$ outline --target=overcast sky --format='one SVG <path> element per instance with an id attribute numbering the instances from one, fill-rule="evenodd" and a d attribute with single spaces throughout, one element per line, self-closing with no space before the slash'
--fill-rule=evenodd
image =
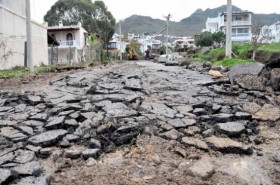
<path id="1" fill-rule="evenodd" d="M 103 0 L 107 7 L 109 11 L 111 11 L 116 20 L 124 19 L 134 14 L 139 15 L 149 16 L 153 18 L 164 19 L 163 17 L 170 13 L 172 16 L 171 21 L 178 21 L 191 15 L 195 11 L 200 8 L 204 10 L 208 8 L 215 8 L 222 5 L 226 4 L 227 0 L 169 0 L 171 1 L 165 0 Z M 243 10 L 247 10 L 251 11 L 255 13 L 280 13 L 280 0 L 232 0 L 233 4 L 237 6 Z M 43 17 L 46 13 L 57 0 L 31 0 L 32 14 L 33 19 L 39 22 L 43 22 Z"/>

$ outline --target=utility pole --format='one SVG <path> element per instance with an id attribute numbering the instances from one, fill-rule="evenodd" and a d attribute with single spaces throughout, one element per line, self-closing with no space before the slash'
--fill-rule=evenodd
<path id="1" fill-rule="evenodd" d="M 226 40 L 226 57 L 231 58 L 232 54 L 232 0 L 227 0 L 227 23 Z"/>
<path id="2" fill-rule="evenodd" d="M 121 36 L 122 38 L 122 33 L 121 24 L 122 20 L 119 21 L 120 28 L 119 26 L 120 31 L 119 29 L 120 34 L 119 32 L 120 36 L 120 61 L 122 61 L 122 40 Z"/>
<path id="3" fill-rule="evenodd" d="M 168 41 L 169 27 L 169 21 L 171 16 L 169 13 L 167 17 L 166 15 L 166 26 L 167 24 L 166 31 L 166 54 L 168 57 Z"/>
<path id="4" fill-rule="evenodd" d="M 31 39 L 32 34 L 31 19 L 30 0 L 26 0 L 26 30 L 27 44 L 27 48 L 26 46 L 27 52 L 27 66 L 30 71 L 32 71 L 34 70 L 33 65 L 33 61 L 32 44 L 32 37 Z"/>

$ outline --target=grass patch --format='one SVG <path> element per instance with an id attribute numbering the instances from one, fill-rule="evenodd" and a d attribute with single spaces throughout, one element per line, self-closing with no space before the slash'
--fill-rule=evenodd
<path id="1" fill-rule="evenodd" d="M 280 43 L 273 43 L 269 44 L 265 44 L 261 46 L 258 50 L 261 51 L 265 51 L 271 53 L 273 53 L 280 52 Z"/>
<path id="2" fill-rule="evenodd" d="M 251 44 L 246 43 L 242 43 L 238 44 L 234 43 L 233 46 L 233 53 L 241 58 L 244 58 L 242 59 L 246 58 L 246 57 L 250 51 L 251 53 L 253 49 L 253 48 Z"/>
<path id="3" fill-rule="evenodd" d="M 18 78 L 23 77 L 31 73 L 29 71 L 27 68 L 21 68 L 17 67 L 9 70 L 0 70 L 0 78 Z"/>
<path id="4" fill-rule="evenodd" d="M 48 73 L 52 72 L 52 67 L 48 66 L 46 66 L 34 67 L 34 71 L 33 73 L 28 70 L 29 69 L 22 67 L 18 67 L 18 66 L 8 70 L 0 70 L 0 78 L 6 78 L 4 79 L 13 78 L 19 78 L 34 74 L 41 74 Z"/>
<path id="5" fill-rule="evenodd" d="M 215 66 L 218 66 L 231 67 L 238 64 L 242 64 L 252 62 L 256 62 L 254 61 L 249 59 L 249 60 L 238 59 L 234 58 L 226 58 L 222 60 L 214 63 Z"/>
<path id="6" fill-rule="evenodd" d="M 216 62 L 222 60 L 224 58 L 225 54 L 225 49 L 223 46 L 222 48 L 218 48 L 209 50 L 204 52 L 203 54 L 199 55 L 199 58 L 204 59 L 202 60 L 207 60 L 212 62 Z"/>

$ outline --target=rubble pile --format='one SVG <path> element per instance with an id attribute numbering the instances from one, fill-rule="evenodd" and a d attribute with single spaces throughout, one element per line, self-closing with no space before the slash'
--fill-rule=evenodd
<path id="1" fill-rule="evenodd" d="M 131 62 L 113 65 L 91 71 L 85 71 L 51 82 L 50 88 L 39 92 L 27 92 L 21 93 L 5 92 L 1 93 L 0 108 L 0 184 L 32 184 L 41 185 L 48 184 L 48 177 L 45 173 L 44 168 L 39 160 L 51 158 L 56 162 L 58 157 L 64 159 L 62 163 L 57 162 L 56 172 L 72 164 L 68 160 L 82 159 L 87 160 L 93 158 L 97 159 L 104 153 L 113 151 L 118 147 L 125 144 L 133 144 L 138 136 L 143 134 L 159 136 L 167 140 L 177 140 L 187 147 L 193 147 L 205 151 L 218 151 L 224 153 L 233 153 L 249 155 L 254 154 L 254 146 L 261 142 L 258 136 L 258 126 L 260 121 L 274 123 L 280 119 L 279 96 L 256 90 L 255 85 L 253 89 L 248 88 L 244 89 L 237 85 L 233 86 L 227 83 L 231 80 L 213 80 L 210 76 L 176 66 L 164 66 L 152 63 L 135 63 Z M 254 96 L 263 99 L 261 104 L 252 101 Z M 208 69 L 209 65 L 204 65 Z M 259 74 L 259 70 L 255 74 Z"/>

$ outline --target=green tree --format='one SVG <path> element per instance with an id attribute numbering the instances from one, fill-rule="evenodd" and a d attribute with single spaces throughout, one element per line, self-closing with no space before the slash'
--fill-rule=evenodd
<path id="1" fill-rule="evenodd" d="M 208 32 L 204 32 L 196 36 L 195 37 L 195 42 L 197 46 L 212 46 L 214 42 L 213 39 L 212 33 Z"/>
<path id="2" fill-rule="evenodd" d="M 212 34 L 213 40 L 214 42 L 220 46 L 225 43 L 226 37 L 225 33 L 221 31 L 217 32 Z"/>
<path id="3" fill-rule="evenodd" d="M 50 26 L 58 25 L 61 20 L 64 25 L 75 25 L 81 22 L 83 27 L 90 33 L 95 33 L 101 36 L 101 38 L 104 42 L 105 45 L 107 45 L 112 37 L 115 31 L 115 27 L 116 21 L 110 11 L 108 11 L 106 6 L 103 1 L 94 1 L 94 3 L 90 0 L 58 0 L 51 8 L 44 17 L 44 20 L 49 23 Z"/>

